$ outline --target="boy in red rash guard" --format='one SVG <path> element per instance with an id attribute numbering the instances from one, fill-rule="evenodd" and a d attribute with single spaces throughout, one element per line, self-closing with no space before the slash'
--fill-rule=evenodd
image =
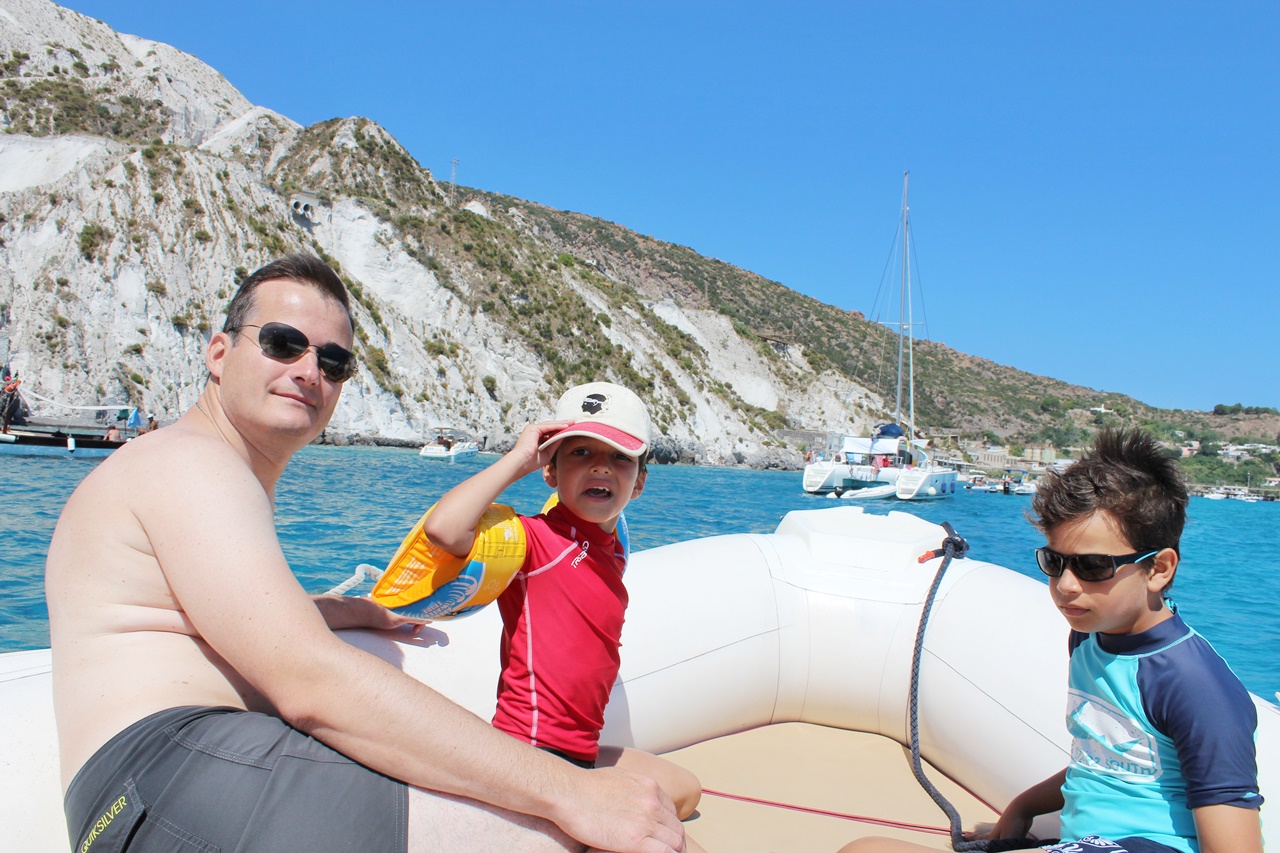
<path id="1" fill-rule="evenodd" d="M 598 745 L 605 707 L 620 666 L 620 638 L 628 597 L 623 581 L 627 555 L 616 534 L 617 522 L 628 502 L 642 493 L 647 473 L 644 459 L 649 447 L 650 421 L 642 401 L 630 390 L 612 383 L 597 382 L 573 387 L 559 399 L 554 420 L 525 427 L 514 448 L 499 461 L 446 493 L 426 520 L 423 531 L 434 544 L 459 557 L 469 554 L 481 515 L 505 489 L 528 474 L 541 469 L 546 483 L 557 490 L 559 503 L 539 516 L 519 517 L 527 537 L 527 555 L 520 571 L 498 600 L 504 623 L 501 676 L 494 725 L 518 738 L 582 766 L 618 766 L 654 777 L 673 799 L 682 820 L 692 814 L 702 790 L 694 774 L 656 756 L 633 749 Z"/>

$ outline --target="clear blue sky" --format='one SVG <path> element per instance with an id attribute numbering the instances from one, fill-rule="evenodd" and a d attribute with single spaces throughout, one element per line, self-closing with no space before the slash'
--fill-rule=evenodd
<path id="1" fill-rule="evenodd" d="M 172 44 L 216 67 L 251 100 L 306 124 L 334 117 L 367 116 L 390 131 L 442 181 L 458 157 L 458 183 L 598 216 L 749 269 L 826 302 L 870 313 L 895 229 L 904 170 L 910 170 L 912 219 L 930 336 L 966 353 L 1164 407 L 1207 409 L 1217 403 L 1280 406 L 1280 2 L 1037 2 L 696 2 L 302 2 L 69 0 L 65 5 L 130 33 Z"/>

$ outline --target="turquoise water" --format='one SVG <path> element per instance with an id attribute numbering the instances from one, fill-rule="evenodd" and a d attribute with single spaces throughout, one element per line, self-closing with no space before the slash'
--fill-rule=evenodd
<path id="1" fill-rule="evenodd" d="M 300 452 L 282 479 L 277 499 L 277 521 L 284 550 L 301 582 L 309 591 L 322 592 L 349 576 L 357 562 L 383 566 L 420 513 L 450 487 L 493 461 L 492 455 L 453 464 L 422 460 L 410 449 L 314 447 Z M 1175 587 L 1182 614 L 1221 651 L 1251 691 L 1271 700 L 1280 686 L 1280 620 L 1271 608 L 1280 591 L 1280 538 L 1280 504 L 1193 499 L 1183 543 L 1183 561 Z M 667 466 L 652 467 L 645 493 L 626 511 L 634 548 L 643 549 L 683 539 L 732 532 L 770 533 L 787 510 L 832 507 L 837 502 L 803 494 L 799 473 Z M 43 601 L 42 574 L 49 539 L 65 499 L 96 463 L 88 460 L 0 458 L 0 471 L 8 496 L 4 506 L 6 544 L 0 551 L 0 652 L 48 646 L 47 616 Z M 1023 516 L 1030 497 L 962 492 L 953 498 L 934 502 L 871 501 L 863 505 L 868 512 L 908 511 L 935 522 L 950 521 L 971 544 L 971 555 L 1041 579 L 1030 552 L 1043 542 Z M 549 492 L 536 474 L 513 486 L 502 499 L 522 512 L 537 512 Z"/>

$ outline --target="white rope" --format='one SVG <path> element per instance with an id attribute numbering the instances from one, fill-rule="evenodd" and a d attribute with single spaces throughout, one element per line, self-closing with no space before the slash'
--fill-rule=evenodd
<path id="1" fill-rule="evenodd" d="M 374 566 L 369 564 L 359 564 L 350 578 L 329 590 L 325 594 L 334 595 L 343 595 L 363 582 L 367 578 L 375 582 L 380 578 L 382 572 Z"/>
<path id="2" fill-rule="evenodd" d="M 24 397 L 28 396 L 56 406 L 68 409 L 77 410 L 110 411 L 130 410 L 134 408 L 132 405 L 126 404 L 103 406 L 76 406 L 67 404 L 48 398 L 28 389 L 23 388 L 19 391 Z"/>

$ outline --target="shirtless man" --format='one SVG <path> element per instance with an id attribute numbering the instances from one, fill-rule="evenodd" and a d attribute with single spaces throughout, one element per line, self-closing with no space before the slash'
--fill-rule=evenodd
<path id="1" fill-rule="evenodd" d="M 659 853 L 683 848 L 683 832 L 671 802 L 652 779 L 616 769 L 583 770 L 513 739 L 381 660 L 345 643 L 330 630 L 343 627 L 395 628 L 404 621 L 366 599 L 307 596 L 288 568 L 273 526 L 274 488 L 292 454 L 320 433 L 334 412 L 343 381 L 354 371 L 352 322 L 344 286 L 334 273 L 313 257 L 295 255 L 248 276 L 232 302 L 224 330 L 212 336 L 205 359 L 210 378 L 195 406 L 171 426 L 122 446 L 87 477 L 68 501 L 50 545 L 46 582 L 54 663 L 54 697 L 72 849 L 113 849 L 130 837 L 129 851 L 231 849 L 261 851 L 574 850 L 584 845 L 629 853 Z"/>

